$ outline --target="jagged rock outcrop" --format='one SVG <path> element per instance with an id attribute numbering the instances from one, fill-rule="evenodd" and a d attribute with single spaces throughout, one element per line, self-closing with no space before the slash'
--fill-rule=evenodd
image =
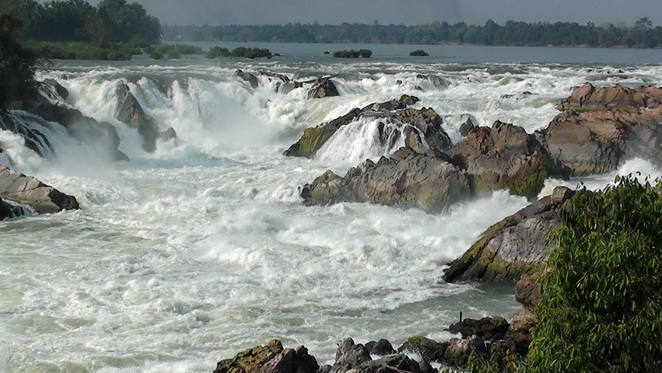
<path id="1" fill-rule="evenodd" d="M 470 175 L 449 162 L 449 158 L 442 153 L 432 150 L 425 154 L 417 153 L 410 148 L 404 147 L 395 152 L 389 158 L 383 157 L 376 163 L 366 160 L 358 166 L 350 169 L 343 178 L 329 171 L 302 188 L 301 195 L 307 205 L 323 205 L 342 201 L 355 202 L 369 202 L 402 207 L 414 207 L 433 212 L 441 211 L 456 202 L 465 200 L 472 195 Z"/>
<path id="2" fill-rule="evenodd" d="M 243 72 L 245 71 L 239 69 L 235 72 L 238 77 L 247 82 L 248 82 L 253 89 L 257 88 L 259 85 L 258 78 L 254 75 L 248 72 Z"/>
<path id="3" fill-rule="evenodd" d="M 461 257 L 450 264 L 448 268 L 444 270 L 444 277 L 447 282 L 480 280 L 478 281 L 490 281 L 508 279 L 518 279 L 522 274 L 533 273 L 540 270 L 554 244 L 547 235 L 552 229 L 560 227 L 562 223 L 557 213 L 557 209 L 561 207 L 574 195 L 573 191 L 565 187 L 556 187 L 552 195 L 544 197 L 521 210 L 490 227 L 476 243 Z"/>
<path id="4" fill-rule="evenodd" d="M 156 149 L 156 141 L 160 136 L 157 121 L 146 113 L 130 90 L 127 84 L 119 84 L 116 89 L 116 95 L 118 100 L 115 114 L 115 118 L 129 126 L 136 129 L 143 139 L 143 149 L 148 152 L 154 152 Z"/>
<path id="5" fill-rule="evenodd" d="M 3 220 L 20 216 L 21 214 L 20 210 L 18 209 L 14 206 L 6 202 L 0 198 L 0 220 Z"/>
<path id="6" fill-rule="evenodd" d="M 486 317 L 479 319 L 465 319 L 449 326 L 449 331 L 455 334 L 460 333 L 465 339 L 475 335 L 485 341 L 492 342 L 502 340 L 506 334 L 509 328 L 509 324 L 503 317 Z"/>
<path id="7" fill-rule="evenodd" d="M 389 355 L 397 353 L 389 341 L 385 339 L 381 339 L 378 341 L 371 341 L 365 344 L 366 350 L 367 348 L 371 355 Z"/>
<path id="8" fill-rule="evenodd" d="M 78 209 L 79 205 L 75 197 L 67 195 L 50 186 L 43 183 L 34 177 L 28 176 L 0 165 L 0 198 L 13 201 L 17 203 L 27 205 L 34 209 L 37 213 L 52 213 L 64 210 Z"/>
<path id="9" fill-rule="evenodd" d="M 52 150 L 50 142 L 43 132 L 37 129 L 23 126 L 18 123 L 9 115 L 1 111 L 0 112 L 0 129 L 9 131 L 20 135 L 24 140 L 25 146 L 41 156 L 45 156 L 42 151 L 46 148 Z M 0 152 L 2 152 L 1 145 L 0 143 Z"/>
<path id="10" fill-rule="evenodd" d="M 295 349 L 290 348 L 284 349 L 281 342 L 277 340 L 273 340 L 264 346 L 258 346 L 239 353 L 233 358 L 224 360 L 218 362 L 214 373 L 316 373 L 319 367 L 315 358 L 308 354 L 308 350 L 302 346 Z"/>
<path id="11" fill-rule="evenodd" d="M 662 104 L 662 88 L 650 87 L 640 87 L 636 89 L 619 86 L 596 88 L 589 82 L 573 91 L 570 97 L 559 104 L 558 109 L 565 111 L 554 118 L 546 129 L 537 132 L 536 135 L 552 157 L 561 164 L 571 169 L 573 175 L 586 175 L 614 171 L 625 161 L 635 157 L 639 157 L 650 160 L 658 164 L 662 163 Z"/>
<path id="12" fill-rule="evenodd" d="M 335 84 L 330 78 L 321 78 L 312 82 L 312 86 L 309 90 L 308 95 L 309 98 L 321 98 L 339 96 L 339 92 Z"/>
<path id="13" fill-rule="evenodd" d="M 89 144 L 104 157 L 115 161 L 129 160 L 128 156 L 119 150 L 120 139 L 115 128 L 110 123 L 104 122 L 99 122 L 91 118 L 85 116 L 78 110 L 57 104 L 52 104 L 45 100 L 41 100 L 29 108 L 29 111 L 49 121 L 55 122 L 65 127 L 70 135 L 81 142 Z"/>
<path id="14" fill-rule="evenodd" d="M 358 120 L 364 117 L 377 118 L 381 120 L 379 128 L 383 128 L 386 122 L 394 123 L 397 127 L 401 128 L 402 134 L 405 138 L 405 144 L 420 153 L 426 153 L 428 148 L 423 144 L 440 149 L 444 149 L 451 145 L 449 136 L 442 128 L 442 119 L 433 109 L 427 108 L 417 109 L 407 108 L 420 100 L 414 96 L 404 95 L 397 99 L 380 103 L 374 103 L 360 109 L 356 108 L 344 115 L 329 122 L 323 123 L 319 126 L 305 129 L 300 139 L 283 154 L 290 156 L 312 157 L 340 128 Z M 396 138 L 391 136 L 390 141 L 395 142 L 400 134 L 396 134 Z M 389 141 L 388 136 L 384 136 L 383 141 Z"/>
<path id="15" fill-rule="evenodd" d="M 420 74 L 416 76 L 419 80 L 420 79 L 426 80 L 433 84 L 434 87 L 440 90 L 447 89 L 450 84 L 443 78 L 436 75 L 426 75 Z"/>
<path id="16" fill-rule="evenodd" d="M 506 123 L 496 121 L 491 128 L 485 127 L 476 127 L 471 130 L 464 139 L 451 147 L 447 152 L 452 158 L 453 162 L 473 176 L 473 185 L 475 191 L 492 190 L 500 188 L 507 189 L 514 193 L 532 198 L 536 196 L 543 187 L 545 179 L 552 176 L 556 177 L 567 178 L 567 172 L 562 168 L 558 167 L 534 135 L 527 134 L 523 128 Z"/>

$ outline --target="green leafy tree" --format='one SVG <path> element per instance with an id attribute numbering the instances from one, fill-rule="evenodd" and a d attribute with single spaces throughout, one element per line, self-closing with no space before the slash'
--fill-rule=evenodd
<path id="1" fill-rule="evenodd" d="M 0 20 L 0 110 L 7 110 L 13 101 L 29 99 L 36 94 L 36 89 L 34 85 L 34 67 L 37 60 L 35 55 L 30 51 L 24 48 L 18 41 L 21 28 L 23 24 L 21 20 L 8 14 L 1 14 Z"/>
<path id="2" fill-rule="evenodd" d="M 559 247 L 550 254 L 548 265 L 549 271 L 543 278 L 542 286 L 545 296 L 535 311 L 540 324 L 533 330 L 533 339 L 526 371 L 538 372 L 662 372 L 662 246 L 662 181 L 653 186 L 649 183 L 641 184 L 633 176 L 617 178 L 615 184 L 599 192 L 580 190 L 559 213 L 565 225 L 553 234 Z"/>

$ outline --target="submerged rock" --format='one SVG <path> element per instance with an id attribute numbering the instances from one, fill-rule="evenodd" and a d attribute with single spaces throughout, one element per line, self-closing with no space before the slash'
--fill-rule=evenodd
<path id="1" fill-rule="evenodd" d="M 234 73 L 243 80 L 249 83 L 252 88 L 254 89 L 258 87 L 259 86 L 258 82 L 258 78 L 254 75 L 252 74 L 239 69 Z"/>
<path id="2" fill-rule="evenodd" d="M 0 198 L 13 201 L 17 203 L 27 205 L 34 209 L 37 213 L 52 213 L 64 210 L 78 209 L 79 205 L 75 197 L 67 195 L 33 177 L 22 174 L 3 166 L 0 166 Z"/>
<path id="3" fill-rule="evenodd" d="M 308 93 L 308 98 L 321 98 L 339 96 L 339 93 L 335 84 L 330 78 L 321 78 L 312 82 L 313 84 Z"/>
<path id="4" fill-rule="evenodd" d="M 541 269 L 554 244 L 548 234 L 553 229 L 561 226 L 562 222 L 557 213 L 557 209 L 564 205 L 575 193 L 566 187 L 557 187 L 551 196 L 546 196 L 490 227 L 483 235 L 463 256 L 451 263 L 445 271 L 444 279 L 448 282 L 480 280 L 481 281 L 490 281 L 508 279 L 518 279 L 522 274 L 533 273 Z"/>

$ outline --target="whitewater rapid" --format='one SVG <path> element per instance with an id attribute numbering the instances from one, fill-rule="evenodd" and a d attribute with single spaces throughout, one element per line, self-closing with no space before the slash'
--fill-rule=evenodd
<path id="1" fill-rule="evenodd" d="M 339 132 L 313 159 L 289 158 L 281 154 L 307 128 L 343 115 L 352 109 L 410 94 L 421 98 L 418 107 L 431 107 L 444 118 L 444 127 L 454 141 L 460 140 L 459 126 L 468 114 L 481 126 L 497 120 L 514 123 L 531 132 L 546 126 L 557 113 L 553 106 L 574 87 L 591 80 L 594 84 L 662 84 L 662 66 L 621 67 L 548 64 L 438 64 L 382 61 L 349 63 L 245 62 L 190 61 L 98 66 L 62 62 L 38 74 L 39 79 L 54 78 L 71 92 L 65 103 L 98 120 L 113 123 L 121 138 L 120 148 L 132 161 L 111 163 L 57 129 L 51 132 L 55 155 L 44 160 L 23 146 L 20 136 L 0 130 L 0 163 L 34 176 L 77 198 L 82 210 L 0 221 L 0 371 L 211 372 L 217 361 L 275 338 L 292 347 L 305 344 L 322 364 L 333 360 L 337 341 L 350 336 L 360 343 L 387 337 L 396 347 L 413 335 L 443 339 L 451 336 L 443 329 L 456 320 L 461 310 L 467 318 L 498 314 L 508 318 L 518 312 L 511 285 L 447 284 L 440 280 L 443 265 L 461 254 L 493 223 L 527 205 L 524 198 L 497 191 L 457 205 L 441 215 L 368 204 L 344 203 L 321 207 L 303 207 L 297 190 L 329 168 L 341 174 L 366 158 L 376 159 L 397 149 L 384 147 L 375 140 L 377 123 L 366 118 Z M 172 126 L 179 137 L 158 143 L 156 153 L 144 153 L 137 131 L 114 120 L 115 86 L 126 83 L 145 111 L 156 119 L 162 131 Z M 278 94 L 275 81 L 259 74 L 260 86 L 254 89 L 235 75 L 236 68 L 255 73 L 262 71 L 304 80 L 331 74 L 342 96 L 310 101 L 304 89 Z M 560 184 L 601 188 L 617 173 L 570 181 L 548 180 L 543 194 Z M 627 162 L 618 173 L 638 171 L 658 177 L 661 171 L 642 159 Z M 443 76 L 449 87 L 441 90 L 417 75 Z M 16 112 L 12 115 L 33 126 L 27 113 Z"/>

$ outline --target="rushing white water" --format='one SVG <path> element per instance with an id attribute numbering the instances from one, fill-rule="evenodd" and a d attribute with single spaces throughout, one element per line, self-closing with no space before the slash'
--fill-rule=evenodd
<path id="1" fill-rule="evenodd" d="M 469 113 L 482 126 L 499 119 L 533 131 L 543 127 L 557 114 L 553 104 L 588 79 L 597 84 L 661 84 L 661 66 L 623 66 L 624 74 L 604 65 L 423 63 L 412 60 L 400 61 L 300 63 L 296 61 L 240 62 L 189 61 L 151 65 L 86 66 L 68 63 L 40 73 L 40 78 L 54 77 L 71 92 L 66 103 L 99 120 L 109 121 L 118 129 L 122 142 L 120 149 L 131 157 L 131 162 L 113 163 L 91 157 L 84 144 L 60 136 L 54 147 L 56 158 L 42 159 L 23 147 L 19 136 L 0 130 L 0 161 L 77 197 L 83 209 L 0 222 L 0 371 L 211 372 L 217 360 L 233 356 L 237 351 L 279 338 L 286 346 L 306 345 L 322 364 L 333 359 L 337 340 L 349 336 L 360 342 L 387 337 L 396 347 L 410 336 L 421 335 L 441 339 L 450 337 L 444 330 L 462 310 L 466 317 L 494 315 L 512 316 L 520 308 L 514 300 L 512 285 L 447 284 L 440 280 L 442 266 L 463 253 L 489 225 L 527 205 L 527 200 L 501 191 L 455 206 L 441 216 L 369 204 L 343 203 L 331 206 L 303 207 L 297 189 L 329 168 L 340 173 L 365 158 L 382 156 L 392 151 L 375 142 L 376 122 L 365 118 L 340 132 L 315 159 L 287 158 L 281 153 L 298 138 L 303 129 L 337 117 L 354 108 L 411 94 L 421 98 L 416 107 L 431 107 L 445 118 L 445 128 L 456 141 L 461 117 Z M 125 82 L 147 113 L 155 118 L 162 130 L 173 126 L 179 138 L 158 144 L 156 153 L 144 153 L 137 132 L 113 119 L 116 103 L 115 86 Z M 261 85 L 255 89 L 234 75 L 237 67 L 250 72 L 265 71 L 303 80 L 332 73 L 342 96 L 309 101 L 304 88 L 281 95 L 267 76 L 259 76 Z M 638 171 L 658 177 L 661 171 L 642 159 L 625 163 L 619 173 Z M 581 180 L 591 188 L 600 188 L 615 175 L 601 175 Z M 418 74 L 435 74 L 451 83 L 442 91 Z M 544 194 L 560 183 L 575 186 L 580 180 L 548 180 Z"/>

